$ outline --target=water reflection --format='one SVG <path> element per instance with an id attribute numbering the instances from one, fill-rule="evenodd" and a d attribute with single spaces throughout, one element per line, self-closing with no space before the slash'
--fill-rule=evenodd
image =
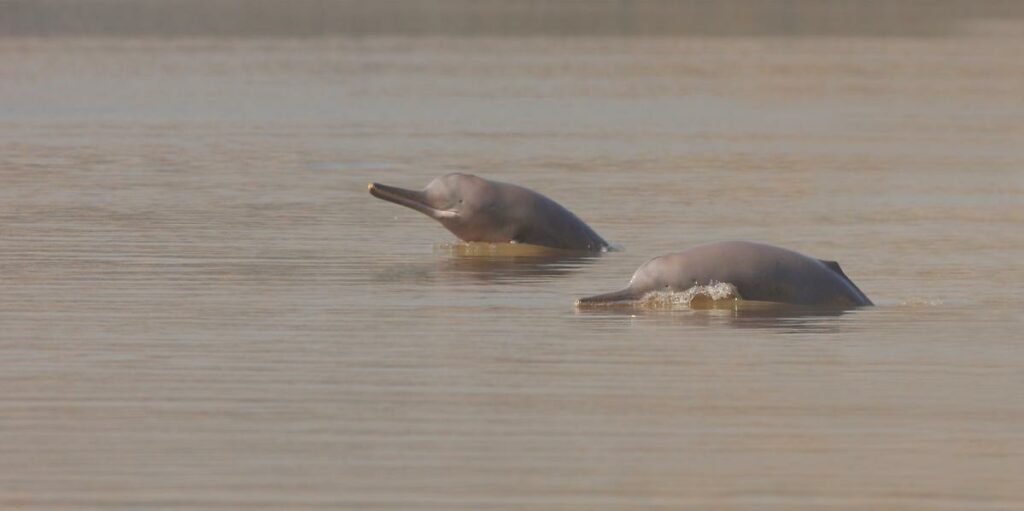
<path id="1" fill-rule="evenodd" d="M 594 262 L 600 257 L 601 253 L 562 251 L 526 244 L 455 243 L 437 245 L 434 250 L 439 259 L 436 270 L 438 275 L 446 280 L 466 280 L 492 283 L 509 282 L 538 282 L 570 274 Z"/>
<path id="2" fill-rule="evenodd" d="M 580 317 L 620 324 L 624 321 L 699 327 L 731 327 L 764 330 L 779 333 L 839 333 L 844 322 L 839 319 L 855 312 L 859 309 L 824 308 L 762 302 L 737 301 L 725 303 L 717 301 L 713 307 L 683 308 L 664 310 L 625 307 L 597 309 L 576 309 Z"/>

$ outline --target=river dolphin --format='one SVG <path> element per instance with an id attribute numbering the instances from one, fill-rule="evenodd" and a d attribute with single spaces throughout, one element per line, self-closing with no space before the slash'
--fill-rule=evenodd
<path id="1" fill-rule="evenodd" d="M 741 299 L 802 305 L 844 307 L 873 305 L 871 301 L 843 272 L 838 263 L 816 259 L 787 249 L 765 244 L 743 241 L 726 241 L 706 244 L 651 259 L 639 267 L 624 290 L 579 299 L 576 305 L 581 306 L 636 300 L 653 291 L 684 291 L 698 285 L 728 283 L 734 285 Z"/>
<path id="2" fill-rule="evenodd" d="M 574 214 L 553 200 L 539 193 L 521 186 L 493 181 L 467 174 L 452 173 L 434 179 L 422 192 L 374 183 L 368 186 L 370 193 L 375 197 L 416 210 L 436 220 L 463 241 L 500 243 L 505 242 L 523 243 L 573 251 L 606 251 L 610 245 Z"/>

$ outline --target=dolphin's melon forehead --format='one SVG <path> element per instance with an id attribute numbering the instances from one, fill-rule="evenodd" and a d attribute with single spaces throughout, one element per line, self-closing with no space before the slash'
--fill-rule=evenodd
<path id="1" fill-rule="evenodd" d="M 655 258 L 645 262 L 638 267 L 634 272 L 631 277 L 629 283 L 632 284 L 639 278 L 645 275 L 649 269 L 649 265 L 653 262 L 659 258 Z"/>
<path id="2" fill-rule="evenodd" d="M 666 258 L 666 255 L 656 256 L 646 261 L 637 269 L 637 273 L 643 271 L 660 262 Z"/>
<path id="3" fill-rule="evenodd" d="M 478 182 L 483 182 L 484 180 L 474 175 L 457 172 L 453 172 L 436 177 L 428 184 L 428 188 L 437 187 L 455 188 Z"/>
<path id="4" fill-rule="evenodd" d="M 435 179 L 448 180 L 473 179 L 479 180 L 482 179 L 475 175 L 459 172 L 451 172 L 437 178 Z"/>
<path id="5" fill-rule="evenodd" d="M 678 254 L 665 254 L 651 258 L 639 266 L 631 278 L 630 283 L 632 283 L 640 277 L 649 278 L 653 278 L 664 277 L 664 272 L 673 269 L 673 265 L 679 264 L 675 259 Z"/>

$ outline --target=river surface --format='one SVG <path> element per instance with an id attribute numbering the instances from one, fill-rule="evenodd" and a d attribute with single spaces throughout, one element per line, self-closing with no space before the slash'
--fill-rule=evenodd
<path id="1" fill-rule="evenodd" d="M 670 37 L 60 38 L 7 37 L 0 40 L 0 504 L 5 509 L 188 509 L 649 510 L 1009 510 L 1024 507 L 1024 30 L 1013 22 L 993 22 L 990 28 L 931 37 Z M 638 265 L 655 255 L 725 238 L 758 240 L 837 262 L 877 306 L 842 312 L 719 310 L 576 310 L 575 298 L 622 288 Z M 621 250 L 593 257 L 537 258 L 451 247 L 454 237 L 426 216 L 370 197 L 369 181 L 415 188 L 453 170 L 525 185 L 565 204 Z"/>

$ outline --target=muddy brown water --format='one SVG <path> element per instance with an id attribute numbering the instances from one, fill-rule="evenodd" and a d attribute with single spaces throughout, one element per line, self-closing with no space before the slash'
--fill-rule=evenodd
<path id="1" fill-rule="evenodd" d="M 234 39 L 6 38 L 0 44 L 0 505 L 7 509 L 579 509 L 979 510 L 1024 508 L 1024 59 L 1024 29 L 1006 21 L 989 30 L 923 38 L 821 37 L 594 37 Z M 756 239 L 836 261 L 878 306 L 836 313 L 715 310 L 577 311 L 576 297 L 622 288 L 638 265 L 654 255 L 718 239 Z M 596 257 L 540 259 L 450 249 L 451 235 L 421 214 L 373 199 L 365 191 L 370 180 L 416 188 L 451 170 L 527 185 L 560 201 L 623 250 Z"/>

